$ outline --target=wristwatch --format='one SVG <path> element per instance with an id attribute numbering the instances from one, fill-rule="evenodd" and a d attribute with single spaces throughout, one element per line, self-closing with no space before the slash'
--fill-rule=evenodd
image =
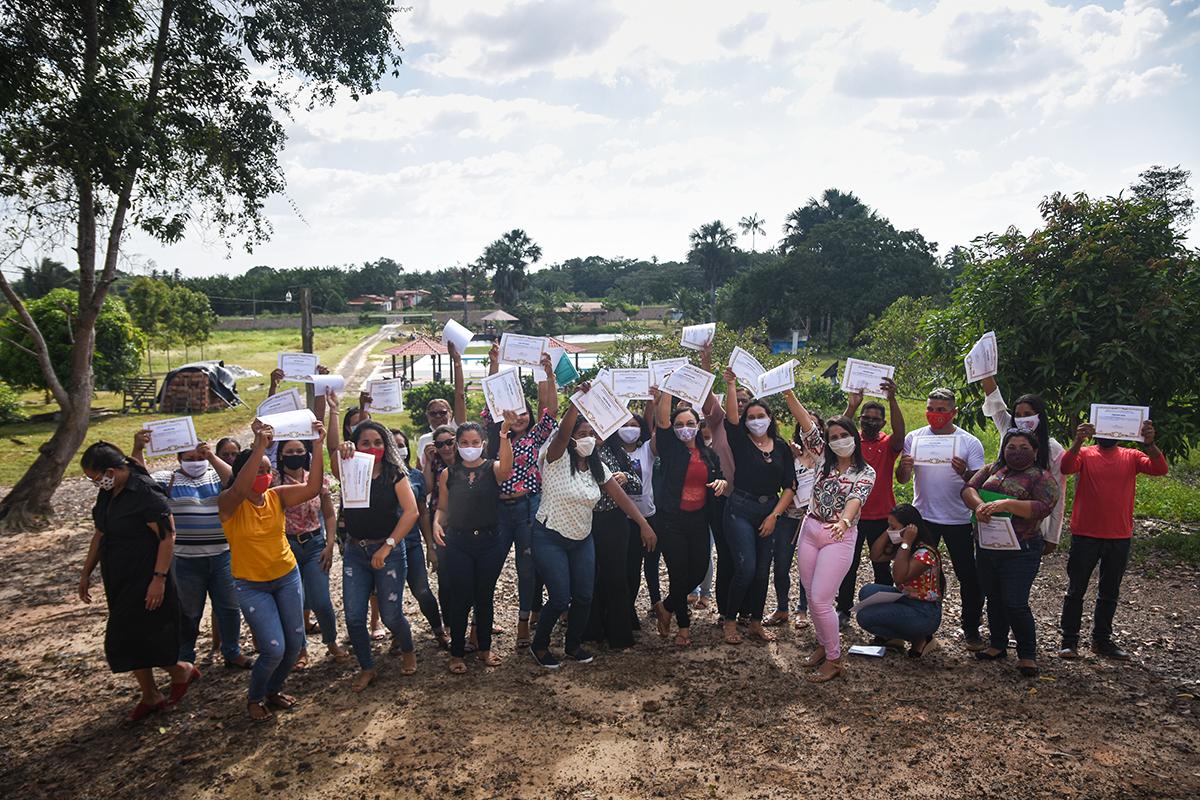
<path id="1" fill-rule="evenodd" d="M 901 550 L 909 550 L 910 546 L 908 542 L 901 542 L 899 546 Z"/>
<path id="2" fill-rule="evenodd" d="M 385 539 L 385 543 L 390 547 L 394 548 L 396 545 L 396 540 L 390 536 Z"/>

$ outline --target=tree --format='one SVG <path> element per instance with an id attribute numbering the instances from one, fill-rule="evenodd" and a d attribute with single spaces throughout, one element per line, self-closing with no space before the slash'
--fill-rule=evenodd
<path id="1" fill-rule="evenodd" d="M 734 234 L 721 221 L 717 220 L 700 226 L 689 235 L 691 246 L 688 256 L 688 261 L 698 266 L 701 271 L 710 296 L 710 312 L 714 320 L 716 315 L 716 289 L 732 276 L 734 271 L 733 251 L 735 246 Z"/>
<path id="2" fill-rule="evenodd" d="M 901 296 L 885 309 L 881 315 L 872 319 L 857 340 L 863 347 L 859 354 L 863 358 L 880 363 L 896 365 L 895 379 L 902 392 L 910 394 L 932 385 L 937 370 L 928 360 L 925 350 L 925 328 L 921 323 L 930 312 L 946 305 L 946 298 L 937 296 L 921 297 Z"/>
<path id="3" fill-rule="evenodd" d="M 34 299 L 44 296 L 54 289 L 59 288 L 78 288 L 78 282 L 76 278 L 61 262 L 48 258 L 42 258 L 35 267 L 21 267 L 22 277 L 16 284 L 16 288 L 20 295 L 27 299 Z"/>
<path id="4" fill-rule="evenodd" d="M 538 262 L 542 256 L 542 249 L 522 229 L 513 229 L 488 245 L 478 262 L 485 271 L 492 273 L 492 283 L 494 290 L 494 301 L 501 307 L 514 305 L 519 301 L 521 292 L 525 288 L 526 276 L 525 270 L 531 264 Z"/>
<path id="5" fill-rule="evenodd" d="M 172 288 L 162 281 L 154 278 L 139 276 L 131 283 L 127 296 L 128 309 L 133 321 L 145 336 L 146 342 L 147 372 L 153 374 L 151 350 L 154 343 L 169 344 L 171 339 Z"/>
<path id="6" fill-rule="evenodd" d="M 761 234 L 765 235 L 765 220 L 756 213 L 742 217 L 738 224 L 743 234 L 752 236 L 752 252 L 756 252 L 755 240 L 757 234 Z"/>
<path id="7" fill-rule="evenodd" d="M 702 291 L 687 285 L 679 287 L 672 301 L 674 308 L 682 314 L 680 321 L 684 324 L 696 324 L 709 321 L 709 309 L 707 299 Z"/>
<path id="8" fill-rule="evenodd" d="M 286 185 L 278 156 L 286 137 L 282 121 L 296 105 L 329 103 L 343 93 L 354 99 L 374 89 L 382 73 L 399 69 L 399 45 L 391 26 L 393 0 L 358 0 L 350 14 L 339 0 L 252 0 L 245 4 L 168 0 L 155 7 L 134 3 L 99 4 L 93 0 L 0 0 L 5 29 L 0 45 L 0 184 L 7 255 L 26 246 L 71 236 L 79 267 L 69 364 L 57 371 L 47 340 L 13 286 L 0 274 L 0 287 L 26 329 L 41 373 L 62 411 L 55 431 L 27 472 L 0 504 L 0 516 L 9 527 L 23 527 L 50 511 L 49 500 L 86 433 L 95 379 L 93 368 L 97 323 L 115 275 L 122 243 L 133 225 L 166 244 L 181 240 L 190 221 L 240 234 L 248 248 L 268 238 L 271 230 L 263 204 Z"/>
<path id="9" fill-rule="evenodd" d="M 1194 203 L 1189 186 L 1191 173 L 1177 165 L 1171 168 L 1155 165 L 1139 175 L 1139 182 L 1133 185 L 1131 190 L 1135 198 L 1148 202 L 1157 207 L 1178 230 L 1186 231 L 1195 215 Z"/>
<path id="10" fill-rule="evenodd" d="M 212 310 L 207 296 L 183 286 L 174 286 L 171 293 L 172 317 L 175 334 L 185 347 L 185 357 L 190 358 L 187 348 L 201 346 L 209 339 L 212 327 L 218 319 Z"/>
<path id="11" fill-rule="evenodd" d="M 805 205 L 794 210 L 787 217 L 783 227 L 784 237 L 779 246 L 781 251 L 786 253 L 805 241 L 810 232 L 820 224 L 841 220 L 866 220 L 875 214 L 856 195 L 831 188 L 824 191 L 820 200 L 811 197 Z"/>

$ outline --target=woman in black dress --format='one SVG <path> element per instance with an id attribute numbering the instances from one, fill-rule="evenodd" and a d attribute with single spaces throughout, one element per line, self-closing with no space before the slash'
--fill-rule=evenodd
<path id="1" fill-rule="evenodd" d="M 105 637 L 105 655 L 113 673 L 132 672 L 142 693 L 141 700 L 128 716 L 132 722 L 179 702 L 200 673 L 193 664 L 178 661 L 180 634 L 180 612 L 176 588 L 170 572 L 174 541 L 174 526 L 165 494 L 142 466 L 127 458 L 117 446 L 99 441 L 85 450 L 80 465 L 89 479 L 100 489 L 93 511 L 95 530 L 77 591 L 82 602 L 90 603 L 90 577 L 99 561 L 109 613 Z M 170 696 L 164 697 L 154 681 L 153 668 L 164 668 L 171 676 Z"/>

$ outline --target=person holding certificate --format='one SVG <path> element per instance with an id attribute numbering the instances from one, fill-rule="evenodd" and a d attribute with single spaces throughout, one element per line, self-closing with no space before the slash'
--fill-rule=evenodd
<path id="1" fill-rule="evenodd" d="M 319 496 L 323 483 L 324 466 L 320 445 L 325 437 L 325 428 L 319 420 L 313 424 L 318 436 L 306 484 L 272 487 L 272 465 L 265 453 L 274 440 L 271 426 L 258 426 L 252 449 L 241 451 L 231 468 L 231 477 L 218 499 L 219 513 L 231 553 L 231 570 L 236 582 L 238 602 L 254 637 L 257 658 L 251 671 L 248 695 L 249 718 L 260 723 L 274 718 L 273 710 L 290 710 L 298 701 L 281 690 L 304 644 L 303 591 L 298 565 L 286 537 L 285 509 Z"/>
<path id="2" fill-rule="evenodd" d="M 1006 658 L 1010 628 L 1017 642 L 1018 670 L 1026 677 L 1037 677 L 1035 620 L 1029 605 L 1029 596 L 1044 550 L 1044 540 L 1040 523 L 1049 516 L 1060 495 L 1058 486 L 1046 466 L 1046 456 L 1040 452 L 1037 437 L 1030 431 L 1012 429 L 1006 433 L 996 462 L 976 472 L 962 491 L 962 500 L 975 513 L 977 527 L 991 522 L 993 516 L 1008 516 L 1021 549 L 989 549 L 980 538 L 975 555 L 981 586 L 986 598 L 990 642 L 987 648 L 975 654 L 978 660 L 996 660 Z"/>
<path id="3" fill-rule="evenodd" d="M 734 490 L 725 503 L 724 531 L 732 556 L 734 569 L 728 592 L 726 615 L 723 620 L 725 642 L 738 645 L 742 640 L 737 628 L 737 612 L 745 607 L 749 614 L 749 635 L 765 642 L 775 641 L 776 635 L 762 627 L 768 578 L 773 556 L 775 526 L 793 500 L 796 483 L 793 455 L 787 443 L 779 435 L 770 408 L 761 400 L 752 400 L 747 404 L 743 416 L 734 391 L 727 391 L 724 427 L 735 465 Z M 736 386 L 736 375 L 728 366 L 723 375 L 728 387 Z"/>
<path id="4" fill-rule="evenodd" d="M 1059 657 L 1076 658 L 1084 599 L 1093 571 L 1100 566 L 1092 633 L 1092 649 L 1096 654 L 1124 661 L 1129 656 L 1112 639 L 1112 627 L 1122 579 L 1130 555 L 1137 474 L 1165 476 L 1169 469 L 1166 459 L 1156 445 L 1156 429 L 1148 419 L 1140 425 L 1145 450 L 1119 447 L 1112 439 L 1098 439 L 1095 446 L 1083 447 L 1083 443 L 1096 433 L 1090 422 L 1079 426 L 1071 448 L 1062 459 L 1062 473 L 1077 475 L 1075 493 L 1070 523 L 1072 536 L 1067 566 L 1069 585 L 1062 605 L 1061 622 L 1062 647 Z"/>
<path id="5" fill-rule="evenodd" d="M 646 418 L 634 412 L 630 418 L 608 441 L 612 446 L 621 448 L 628 457 L 632 471 L 640 480 L 640 491 L 635 491 L 630 482 L 623 487 L 638 509 L 653 528 L 657 511 L 654 500 L 654 477 L 656 454 L 653 448 L 653 441 Z M 631 631 L 640 631 L 641 625 L 636 608 L 636 603 L 644 571 L 652 607 L 661 597 L 658 576 L 659 560 L 661 556 L 659 545 L 648 553 L 643 547 L 637 526 L 632 520 L 627 520 L 629 533 L 625 567 Z M 651 400 L 644 412 L 653 418 L 655 401 Z"/>
<path id="6" fill-rule="evenodd" d="M 465 387 L 465 377 L 462 362 L 461 353 L 452 342 L 447 344 L 452 366 L 454 385 L 454 397 L 453 418 L 451 418 L 451 407 L 449 402 L 440 398 L 433 398 L 427 402 L 425 413 L 429 429 L 419 437 L 417 448 L 417 462 L 419 467 L 424 469 L 424 461 L 428 448 L 434 437 L 434 431 L 441 425 L 460 425 L 466 422 Z"/>
<path id="7" fill-rule="evenodd" d="M 970 509 L 963 503 L 962 490 L 966 482 L 985 462 L 983 445 L 978 438 L 956 426 L 953 421 L 957 412 L 955 396 L 951 389 L 937 387 L 928 396 L 925 413 L 928 425 L 906 434 L 896 478 L 901 483 L 914 482 L 914 504 L 937 541 L 945 540 L 959 587 L 961 603 L 961 622 L 966 648 L 974 653 L 985 647 L 979 632 L 982 617 L 983 597 L 975 564 L 974 539 Z M 914 443 L 920 437 L 947 437 L 938 443 L 944 453 L 934 461 L 926 461 Z"/>

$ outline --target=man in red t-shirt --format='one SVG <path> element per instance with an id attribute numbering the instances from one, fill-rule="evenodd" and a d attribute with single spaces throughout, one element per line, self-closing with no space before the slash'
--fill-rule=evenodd
<path id="1" fill-rule="evenodd" d="M 1168 462 L 1155 444 L 1155 427 L 1148 419 L 1140 427 L 1146 450 L 1118 447 L 1115 440 L 1097 439 L 1097 445 L 1082 448 L 1083 441 L 1095 435 L 1095 427 L 1087 422 L 1079 426 L 1071 449 L 1062 456 L 1062 475 L 1077 474 L 1076 487 L 1070 521 L 1072 537 L 1067 567 L 1069 584 L 1063 603 L 1060 625 L 1062 641 L 1059 657 L 1076 659 L 1084 598 L 1094 569 L 1099 565 L 1098 591 L 1093 620 L 1092 649 L 1099 655 L 1122 660 L 1129 657 L 1112 639 L 1112 625 L 1118 601 L 1120 585 L 1128 560 L 1131 547 L 1136 480 L 1138 474 L 1161 476 L 1168 473 Z"/>
<path id="2" fill-rule="evenodd" d="M 887 518 L 896 505 L 893 478 L 896 462 L 903 450 L 906 431 L 902 412 L 896 398 L 896 385 L 891 379 L 885 379 L 882 384 L 892 415 L 892 431 L 890 435 L 882 432 L 887 416 L 884 406 L 875 400 L 862 403 L 863 393 L 859 391 L 850 396 L 844 415 L 852 420 L 861 403 L 858 420 L 861 436 L 861 446 L 863 457 L 876 473 L 875 485 L 862 508 L 858 528 L 858 541 L 852 563 L 839 589 L 836 603 L 840 625 L 843 629 L 849 625 L 850 611 L 856 596 L 857 575 L 864 543 L 869 551 L 875 540 L 887 530 Z M 873 563 L 874 583 L 886 585 L 893 584 L 889 562 Z"/>

